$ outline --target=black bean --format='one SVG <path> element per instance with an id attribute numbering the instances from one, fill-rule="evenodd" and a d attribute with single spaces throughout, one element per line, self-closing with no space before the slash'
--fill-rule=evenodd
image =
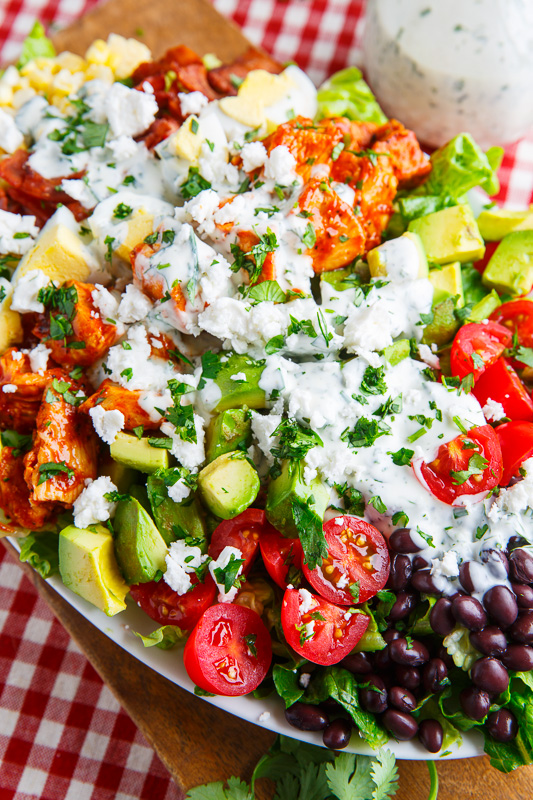
<path id="1" fill-rule="evenodd" d="M 374 674 L 365 676 L 365 682 L 360 684 L 359 695 L 361 705 L 368 711 L 375 713 L 381 713 L 388 707 L 388 695 L 386 689 L 385 684 L 381 678 Z"/>
<path id="2" fill-rule="evenodd" d="M 512 712 L 504 708 L 489 714 L 487 721 L 487 729 L 492 738 L 499 742 L 505 743 L 511 741 L 516 737 L 518 730 L 518 723 Z"/>
<path id="3" fill-rule="evenodd" d="M 470 630 L 476 631 L 481 629 L 487 625 L 487 616 L 480 602 L 475 598 L 468 596 L 459 596 L 454 599 L 452 603 L 452 611 L 457 621 Z"/>
<path id="4" fill-rule="evenodd" d="M 352 730 L 352 725 L 349 720 L 341 719 L 335 719 L 324 729 L 323 738 L 323 742 L 325 746 L 333 750 L 340 750 L 346 748 L 350 741 Z"/>
<path id="5" fill-rule="evenodd" d="M 418 737 L 423 746 L 431 753 L 435 753 L 441 751 L 443 740 L 443 729 L 441 724 L 438 720 L 432 719 L 426 719 L 421 721 L 419 726 Z"/>
<path id="6" fill-rule="evenodd" d="M 373 660 L 374 668 L 380 672 L 386 671 L 392 668 L 393 664 L 390 657 L 390 647 L 388 644 L 383 650 L 377 651 L 373 654 Z"/>
<path id="7" fill-rule="evenodd" d="M 500 657 L 505 666 L 509 669 L 520 671 L 527 671 L 533 669 L 533 648 L 523 644 L 510 644 L 505 652 Z"/>
<path id="8" fill-rule="evenodd" d="M 388 543 L 389 543 L 389 547 L 393 552 L 407 554 L 419 552 L 421 548 L 412 541 L 409 528 L 401 528 L 393 532 L 389 538 Z"/>
<path id="9" fill-rule="evenodd" d="M 448 669 L 444 661 L 439 658 L 433 658 L 423 667 L 422 678 L 424 687 L 427 692 L 437 693 L 443 690 L 447 684 Z"/>
<path id="10" fill-rule="evenodd" d="M 400 591 L 397 595 L 396 601 L 392 607 L 387 619 L 394 622 L 404 619 L 409 615 L 416 605 L 416 597 L 412 592 L 404 591 Z"/>
<path id="11" fill-rule="evenodd" d="M 471 593 L 475 591 L 475 587 L 471 573 L 471 566 L 473 562 L 469 561 L 465 561 L 460 565 L 459 570 L 459 580 L 462 586 L 466 592 Z"/>
<path id="12" fill-rule="evenodd" d="M 533 587 L 527 584 L 512 583 L 511 585 L 516 597 L 519 608 L 524 608 L 529 609 L 533 608 Z"/>
<path id="13" fill-rule="evenodd" d="M 521 613 L 517 619 L 509 629 L 510 636 L 517 642 L 525 644 L 533 644 L 533 611 L 527 611 L 522 613 Z"/>
<path id="14" fill-rule="evenodd" d="M 417 702 L 415 697 L 411 691 L 399 686 L 393 686 L 389 691 L 389 705 L 393 706 L 401 711 L 410 712 L 416 708 Z"/>
<path id="15" fill-rule="evenodd" d="M 334 698 L 330 697 L 320 703 L 320 707 L 328 713 L 337 714 L 344 711 L 343 706 L 337 702 Z"/>
<path id="16" fill-rule="evenodd" d="M 402 665 L 397 665 L 395 671 L 397 683 L 411 691 L 418 689 L 421 684 L 421 676 L 419 668 Z"/>
<path id="17" fill-rule="evenodd" d="M 409 714 L 393 709 L 388 709 L 383 716 L 383 724 L 396 740 L 403 741 L 410 740 L 417 734 L 418 728 L 418 724 L 414 717 Z"/>
<path id="18" fill-rule="evenodd" d="M 416 555 L 413 559 L 412 563 L 413 571 L 417 571 L 428 568 L 430 567 L 430 563 L 424 558 L 422 556 Z"/>
<path id="19" fill-rule="evenodd" d="M 452 612 L 452 602 L 447 598 L 442 597 L 438 599 L 431 611 L 429 619 L 431 627 L 439 636 L 445 637 L 452 631 L 455 626 L 455 618 Z"/>
<path id="20" fill-rule="evenodd" d="M 507 670 L 500 661 L 492 657 L 485 657 L 476 661 L 472 667 L 471 672 L 471 679 L 476 686 L 490 694 L 499 694 L 507 689 L 509 682 L 509 675 Z"/>
<path id="21" fill-rule="evenodd" d="M 388 644 L 394 640 L 401 637 L 402 634 L 394 628 L 390 628 L 385 631 L 382 635 L 384 639 Z"/>
<path id="22" fill-rule="evenodd" d="M 472 719 L 476 720 L 480 720 L 488 713 L 491 702 L 488 692 L 474 686 L 469 686 L 461 691 L 460 696 L 460 704 L 465 714 Z"/>
<path id="23" fill-rule="evenodd" d="M 442 593 L 438 590 L 434 583 L 429 569 L 422 569 L 413 573 L 411 579 L 411 585 L 418 591 L 425 594 L 438 595 Z"/>
<path id="24" fill-rule="evenodd" d="M 297 702 L 284 711 L 288 723 L 299 730 L 310 731 L 317 731 L 325 729 L 329 723 L 329 716 L 318 706 Z"/>
<path id="25" fill-rule="evenodd" d="M 443 644 L 441 645 L 437 653 L 437 657 L 444 661 L 449 670 L 454 667 L 454 662 L 452 657 L 447 651 Z"/>
<path id="26" fill-rule="evenodd" d="M 518 614 L 518 607 L 515 595 L 510 589 L 502 585 L 497 585 L 488 590 L 483 597 L 483 605 L 489 614 L 499 627 L 504 629 L 512 625 L 517 618 Z"/>
<path id="27" fill-rule="evenodd" d="M 363 652 L 359 653 L 353 653 L 347 656 L 340 662 L 340 666 L 355 674 L 367 674 L 372 672 L 372 666 L 367 654 Z"/>
<path id="28" fill-rule="evenodd" d="M 481 562 L 486 565 L 491 573 L 497 578 L 506 579 L 509 573 L 509 562 L 506 555 L 501 550 L 491 549 L 481 550 L 480 557 Z"/>
<path id="29" fill-rule="evenodd" d="M 510 553 L 510 562 L 511 568 L 510 573 L 512 581 L 523 583 L 533 583 L 533 556 L 523 549 L 517 548 Z"/>
<path id="30" fill-rule="evenodd" d="M 497 626 L 488 626 L 481 631 L 471 632 L 469 636 L 471 644 L 480 652 L 485 655 L 499 657 L 504 653 L 507 648 L 507 640 L 505 635 Z"/>
<path id="31" fill-rule="evenodd" d="M 411 560 L 408 555 L 400 554 L 394 554 L 391 559 L 390 566 L 390 571 L 387 586 L 395 592 L 405 589 L 411 577 L 412 571 L 412 567 Z"/>
<path id="32" fill-rule="evenodd" d="M 398 664 L 410 666 L 415 666 L 423 664 L 429 660 L 429 652 L 426 646 L 422 643 L 415 640 L 409 639 L 403 637 L 393 641 L 389 646 L 391 660 Z"/>

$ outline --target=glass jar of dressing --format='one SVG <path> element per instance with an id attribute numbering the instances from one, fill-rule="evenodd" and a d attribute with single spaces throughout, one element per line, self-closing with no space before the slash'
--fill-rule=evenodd
<path id="1" fill-rule="evenodd" d="M 440 146 L 461 131 L 469 131 L 481 146 L 508 144 L 527 134 L 533 127 L 533 0 L 368 0 L 363 48 L 366 76 L 386 114 L 395 117 L 414 130 L 423 143 L 433 146 Z"/>

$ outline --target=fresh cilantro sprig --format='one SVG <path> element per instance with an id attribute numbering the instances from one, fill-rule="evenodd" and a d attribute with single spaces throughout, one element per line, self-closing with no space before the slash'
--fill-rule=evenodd
<path id="1" fill-rule="evenodd" d="M 259 241 L 247 251 L 242 250 L 238 244 L 234 243 L 231 244 L 231 252 L 234 258 L 234 262 L 230 267 L 233 272 L 238 272 L 242 269 L 249 274 L 249 283 L 254 284 L 261 274 L 265 260 L 268 254 L 275 251 L 279 246 L 275 233 L 268 227 L 267 232 L 259 236 Z"/>
<path id="2" fill-rule="evenodd" d="M 272 436 L 279 436 L 279 443 L 270 449 L 275 458 L 280 460 L 287 459 L 293 461 L 301 461 L 310 449 L 316 446 L 323 446 L 323 442 L 317 433 L 311 429 L 305 427 L 295 419 L 291 418 L 287 418 L 282 421 L 273 432 Z"/>

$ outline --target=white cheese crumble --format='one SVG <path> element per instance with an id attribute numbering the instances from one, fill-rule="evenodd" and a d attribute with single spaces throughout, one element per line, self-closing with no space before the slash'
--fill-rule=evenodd
<path id="1" fill-rule="evenodd" d="M 264 711 L 259 715 L 258 720 L 260 722 L 265 722 L 269 719 L 271 715 L 269 711 Z"/>
<path id="2" fill-rule="evenodd" d="M 265 178 L 273 180 L 277 184 L 283 186 L 290 186 L 294 180 L 299 180 L 295 171 L 296 161 L 293 155 L 285 145 L 277 145 L 271 152 L 265 165 Z"/>
<path id="3" fill-rule="evenodd" d="M 227 545 L 221 552 L 216 560 L 212 560 L 209 564 L 209 570 L 218 588 L 218 603 L 232 603 L 238 592 L 238 587 L 233 585 L 226 594 L 224 584 L 219 583 L 215 574 L 215 570 L 220 569 L 224 569 L 232 559 L 232 555 L 235 560 L 241 560 L 243 556 L 242 552 L 238 548 Z M 243 565 L 241 564 L 236 574 L 236 578 L 242 574 L 242 569 Z"/>
<path id="4" fill-rule="evenodd" d="M 148 297 L 139 289 L 132 284 L 129 284 L 122 296 L 118 310 L 118 318 L 120 322 L 127 324 L 135 323 L 142 320 L 148 315 L 152 308 L 152 304 Z"/>
<path id="5" fill-rule="evenodd" d="M 95 289 L 91 291 L 91 296 L 93 304 L 100 314 L 103 320 L 113 319 L 117 319 L 118 302 L 115 296 L 106 288 L 100 284 L 95 284 Z"/>
<path id="6" fill-rule="evenodd" d="M 192 114 L 198 115 L 204 107 L 208 105 L 208 99 L 201 91 L 193 91 L 188 93 L 178 93 L 178 98 L 180 102 L 180 109 L 184 117 Z"/>
<path id="7" fill-rule="evenodd" d="M 0 253 L 6 254 L 23 255 L 34 245 L 34 238 L 39 234 L 39 229 L 35 223 L 36 221 L 35 216 L 18 214 L 0 210 Z"/>
<path id="8" fill-rule="evenodd" d="M 7 153 L 11 154 L 23 144 L 24 138 L 17 126 L 13 117 L 4 110 L 5 109 L 0 108 L 0 148 Z"/>
<path id="9" fill-rule="evenodd" d="M 13 384 L 4 384 L 2 388 L 2 391 L 7 394 L 16 393 L 17 391 L 17 386 Z"/>
<path id="10" fill-rule="evenodd" d="M 306 689 L 309 685 L 311 678 L 311 674 L 307 672 L 302 672 L 299 678 L 299 683 L 302 688 Z"/>
<path id="11" fill-rule="evenodd" d="M 263 166 L 268 159 L 268 155 L 266 149 L 262 143 L 258 141 L 246 143 L 240 152 L 242 158 L 244 171 L 251 172 Z"/>
<path id="12" fill-rule="evenodd" d="M 421 359 L 429 366 L 435 369 L 440 369 L 440 361 L 438 356 L 434 354 L 429 346 L 424 344 L 419 344 L 418 347 L 419 354 Z"/>
<path id="13" fill-rule="evenodd" d="M 300 614 L 303 615 L 307 613 L 317 605 L 317 602 L 311 592 L 304 588 L 299 589 L 300 600 L 299 607 Z"/>
<path id="14" fill-rule="evenodd" d="M 12 299 L 11 306 L 12 310 L 22 313 L 36 312 L 42 314 L 45 310 L 44 305 L 37 299 L 40 290 L 48 285 L 50 280 L 46 274 L 39 269 L 29 271 L 22 276 L 16 284 Z"/>
<path id="15" fill-rule="evenodd" d="M 246 375 L 244 372 L 239 372 L 229 377 L 233 381 L 245 382 L 246 380 Z"/>
<path id="16" fill-rule="evenodd" d="M 74 522 L 75 526 L 79 528 L 86 528 L 91 525 L 108 520 L 112 515 L 116 507 L 116 503 L 106 499 L 105 495 L 110 492 L 117 491 L 117 488 L 108 476 L 102 476 L 94 480 L 87 479 L 86 487 L 75 501 L 73 506 Z"/>
<path id="17" fill-rule="evenodd" d="M 52 351 L 42 343 L 40 343 L 29 351 L 30 364 L 32 372 L 42 374 L 47 369 L 49 356 L 50 356 Z"/>
<path id="18" fill-rule="evenodd" d="M 181 479 L 175 483 L 167 489 L 169 498 L 173 500 L 176 503 L 180 503 L 187 498 L 190 494 L 191 490 L 189 486 Z"/>
<path id="19" fill-rule="evenodd" d="M 501 403 L 492 399 L 493 398 L 488 398 L 487 402 L 483 407 L 483 412 L 487 421 L 490 422 L 496 422 L 505 418 L 506 416 L 504 409 Z"/>
<path id="20" fill-rule="evenodd" d="M 180 595 L 184 594 L 191 588 L 192 584 L 190 577 L 208 558 L 207 554 L 202 554 L 200 547 L 187 545 L 184 541 L 179 539 L 170 545 L 169 551 L 165 558 L 167 568 L 163 576 L 164 581 L 175 591 Z"/>
<path id="21" fill-rule="evenodd" d="M 95 431 L 102 440 L 109 445 L 113 444 L 118 433 L 123 430 L 125 423 L 125 418 L 123 413 L 117 409 L 105 410 L 101 405 L 97 405 L 89 410 L 89 414 L 92 420 Z"/>
<path id="22" fill-rule="evenodd" d="M 168 436 L 172 439 L 172 446 L 171 453 L 177 458 L 181 465 L 192 471 L 196 471 L 205 459 L 204 438 L 205 440 L 204 421 L 199 415 L 194 414 L 194 422 L 197 442 L 183 440 L 177 432 L 175 427 L 169 422 L 164 422 L 161 426 L 162 433 Z"/>
<path id="23" fill-rule="evenodd" d="M 105 101 L 105 110 L 114 138 L 124 135 L 134 137 L 144 132 L 153 122 L 158 110 L 157 102 L 154 96 L 137 90 L 131 89 L 120 83 L 114 83 L 108 91 Z"/>

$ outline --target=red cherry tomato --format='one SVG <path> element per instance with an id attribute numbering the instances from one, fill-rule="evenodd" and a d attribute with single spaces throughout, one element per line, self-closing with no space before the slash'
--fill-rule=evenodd
<path id="1" fill-rule="evenodd" d="M 231 603 L 213 605 L 203 614 L 187 641 L 184 651 L 184 663 L 190 679 L 198 686 L 206 691 L 225 696 L 238 696 L 246 694 L 257 688 L 264 678 L 271 663 L 272 653 L 270 634 L 258 614 L 249 608 Z"/>
<path id="2" fill-rule="evenodd" d="M 345 609 L 305 590 L 292 589 L 288 588 L 285 592 L 282 603 L 281 616 L 282 628 L 288 644 L 299 654 L 315 664 L 330 665 L 338 663 L 353 649 L 364 633 L 369 623 L 369 617 L 361 613 L 347 613 Z"/>
<path id="3" fill-rule="evenodd" d="M 285 537 L 269 525 L 260 535 L 259 543 L 264 564 L 270 576 L 281 588 L 285 588 L 288 583 L 296 583 L 301 574 L 303 555 L 302 547 L 299 539 Z"/>
<path id="4" fill-rule="evenodd" d="M 491 258 L 498 246 L 500 242 L 485 242 L 485 252 L 483 258 L 473 263 L 473 265 L 476 270 L 482 274 Z"/>
<path id="5" fill-rule="evenodd" d="M 460 328 L 453 341 L 450 358 L 452 374 L 462 379 L 472 372 L 475 381 L 486 368 L 495 362 L 512 343 L 512 336 L 508 329 L 493 322 L 486 323 L 469 323 Z"/>
<path id="6" fill-rule="evenodd" d="M 206 576 L 205 582 L 199 583 L 196 575 L 191 575 L 191 581 L 194 587 L 181 596 L 162 580 L 158 582 L 151 582 L 130 586 L 130 592 L 134 600 L 144 612 L 161 625 L 175 625 L 184 630 L 192 630 L 201 616 L 211 605 L 215 598 L 216 586 L 210 575 Z"/>
<path id="7" fill-rule="evenodd" d="M 533 455 L 533 426 L 532 422 L 514 421 L 513 422 L 505 423 L 496 428 L 496 433 L 500 443 L 503 462 L 503 474 L 500 482 L 501 486 L 507 486 L 512 478 L 516 476 L 522 463 Z"/>
<path id="8" fill-rule="evenodd" d="M 518 299 L 503 304 L 496 309 L 490 316 L 491 320 L 509 329 L 511 333 L 516 335 L 519 345 L 525 347 L 533 348 L 533 301 L 526 299 Z M 527 365 L 515 359 L 511 362 L 515 368 L 522 368 Z"/>
<path id="9" fill-rule="evenodd" d="M 234 547 L 240 550 L 244 559 L 243 572 L 248 574 L 259 549 L 259 540 L 260 534 L 269 524 L 266 519 L 264 510 L 250 508 L 231 520 L 223 520 L 213 532 L 207 554 L 215 561 L 226 546 Z"/>
<path id="10" fill-rule="evenodd" d="M 489 398 L 501 404 L 507 417 L 512 420 L 522 420 L 533 421 L 533 402 L 524 385 L 515 371 L 502 357 L 483 372 L 474 385 L 472 392 L 482 407 L 486 404 Z"/>
<path id="11" fill-rule="evenodd" d="M 333 518 L 323 525 L 328 549 L 328 555 L 319 566 L 312 570 L 304 563 L 303 568 L 305 577 L 317 592 L 330 602 L 345 605 L 364 602 L 375 595 L 385 586 L 389 575 L 390 563 L 388 547 L 382 534 L 372 525 L 356 517 L 347 515 Z"/>
<path id="12" fill-rule="evenodd" d="M 423 462 L 420 467 L 422 481 L 435 497 L 443 502 L 452 505 L 459 495 L 475 494 L 492 489 L 499 484 L 503 469 L 501 448 L 494 430 L 490 425 L 474 427 L 465 434 L 461 434 L 450 442 L 440 446 L 435 460 L 428 464 Z M 470 477 L 465 475 L 470 472 Z"/>

